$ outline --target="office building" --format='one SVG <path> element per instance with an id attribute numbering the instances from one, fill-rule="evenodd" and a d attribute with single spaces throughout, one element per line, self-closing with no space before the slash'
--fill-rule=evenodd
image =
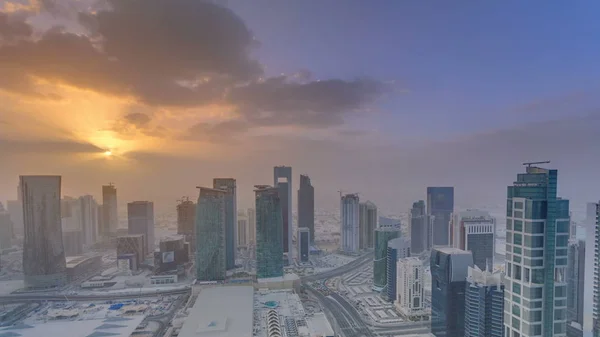
<path id="1" fill-rule="evenodd" d="M 378 218 L 377 213 L 377 207 L 372 202 L 368 201 L 367 202 L 359 204 L 359 249 L 369 249 L 374 248 L 374 236 Z"/>
<path id="2" fill-rule="evenodd" d="M 63 229 L 63 244 L 64 248 L 65 256 L 71 257 L 80 255 L 84 253 L 83 235 L 82 231 L 77 229 Z"/>
<path id="3" fill-rule="evenodd" d="M 414 254 L 419 254 L 430 249 L 430 223 L 426 211 L 426 206 L 423 200 L 414 202 L 410 211 L 410 223 L 409 223 L 411 243 L 411 252 Z"/>
<path id="4" fill-rule="evenodd" d="M 13 224 L 13 232 L 15 236 L 24 236 L 23 208 L 22 201 L 16 200 L 8 200 L 6 204 L 6 209 L 10 216 L 10 218 Z"/>
<path id="5" fill-rule="evenodd" d="M 283 228 L 282 209 L 281 200 L 279 196 L 279 188 L 265 185 L 256 185 L 255 190 L 256 240 L 256 262 L 257 278 L 266 278 L 279 277 L 283 276 Z"/>
<path id="6" fill-rule="evenodd" d="M 136 201 L 127 204 L 128 214 L 128 234 L 143 234 L 144 236 L 145 250 L 146 254 L 153 254 L 155 247 L 154 211 L 153 202 L 145 201 Z"/>
<path id="7" fill-rule="evenodd" d="M 225 200 L 225 225 L 226 230 L 225 234 L 226 246 L 226 266 L 227 270 L 235 268 L 237 228 L 237 197 L 236 180 L 232 178 L 215 178 L 213 181 L 213 189 L 218 189 L 226 191 Z"/>
<path id="8" fill-rule="evenodd" d="M 256 218 L 255 211 L 252 207 L 247 210 L 248 223 L 249 229 L 249 235 L 248 242 L 249 240 L 249 245 L 253 247 L 256 245 Z"/>
<path id="9" fill-rule="evenodd" d="M 373 288 L 377 291 L 383 291 L 387 283 L 387 254 L 388 242 L 393 239 L 399 238 L 401 234 L 400 227 L 398 226 L 381 226 L 375 230 L 375 242 L 373 266 Z"/>
<path id="10" fill-rule="evenodd" d="M 107 236 L 110 234 L 115 233 L 118 227 L 119 220 L 118 219 L 117 194 L 117 190 L 114 185 L 110 183 L 111 184 L 102 186 L 102 191 L 103 205 L 102 209 L 103 213 L 102 216 L 103 222 L 100 227 L 100 234 L 103 236 Z"/>
<path id="11" fill-rule="evenodd" d="M 227 265 L 227 247 L 226 243 L 227 211 L 227 198 L 231 191 L 219 189 L 214 189 L 199 187 L 200 190 L 197 204 L 196 219 L 196 278 L 200 281 L 209 281 L 224 280 L 226 275 Z"/>
<path id="12" fill-rule="evenodd" d="M 89 195 L 85 195 L 78 198 L 79 203 L 78 208 L 80 213 L 79 217 L 83 243 L 87 247 L 91 246 L 98 241 L 99 230 L 98 205 L 96 201 L 93 196 Z"/>
<path id="13" fill-rule="evenodd" d="M 472 252 L 474 263 L 481 270 L 486 270 L 488 265 L 492 269 L 494 261 L 495 249 L 495 235 L 496 221 L 488 212 L 477 210 L 469 210 L 460 212 L 453 214 L 450 226 L 451 230 L 450 245 L 461 250 L 467 250 Z"/>
<path id="14" fill-rule="evenodd" d="M 23 264 L 24 280 L 26 287 L 41 288 L 63 286 L 67 283 L 65 253 L 62 238 L 61 215 L 61 176 L 20 176 L 20 182 L 23 204 L 23 217 L 25 229 L 23 252 Z"/>
<path id="15" fill-rule="evenodd" d="M 244 248 L 248 246 L 248 219 L 245 217 L 238 216 L 237 225 L 237 247 L 244 247 Z"/>
<path id="16" fill-rule="evenodd" d="M 586 202 L 586 211 L 585 224 L 586 228 L 590 228 L 593 230 L 595 226 L 596 222 L 596 203 L 592 202 L 588 202 L 587 204 Z"/>
<path id="17" fill-rule="evenodd" d="M 465 337 L 465 297 L 466 281 L 468 274 L 468 268 L 473 266 L 473 262 L 472 253 L 455 248 L 443 247 L 434 247 L 432 250 L 430 264 L 432 288 L 431 295 L 431 319 L 432 323 L 431 328 L 432 333 L 437 337 Z"/>
<path id="18" fill-rule="evenodd" d="M 185 275 L 185 264 L 189 262 L 189 246 L 185 241 L 184 236 L 174 236 L 161 239 L 159 243 L 159 250 L 154 253 L 154 270 L 155 274 L 170 274 Z"/>
<path id="19" fill-rule="evenodd" d="M 341 197 L 340 209 L 341 213 L 341 242 L 340 247 L 343 252 L 350 253 L 357 253 L 359 250 L 359 198 L 358 194 L 346 194 Z"/>
<path id="20" fill-rule="evenodd" d="M 504 286 L 501 272 L 482 271 L 475 265 L 473 268 L 469 267 L 467 281 L 465 297 L 465 337 L 504 337 Z"/>
<path id="21" fill-rule="evenodd" d="M 428 319 L 430 312 L 425 304 L 425 296 L 424 292 L 425 286 L 425 281 L 424 277 L 425 273 L 422 261 L 416 257 L 401 258 L 396 262 L 397 276 L 397 283 L 396 281 L 397 294 L 394 303 L 403 318 L 411 321 Z"/>
<path id="22" fill-rule="evenodd" d="M 573 239 L 569 241 L 568 253 L 567 274 L 567 337 L 571 337 L 573 334 L 577 337 L 581 331 L 570 331 L 575 326 L 583 326 L 584 322 L 584 300 L 585 278 L 585 263 L 586 245 L 584 240 Z M 573 326 L 572 322 L 578 323 Z"/>
<path id="23" fill-rule="evenodd" d="M 505 289 L 505 336 L 534 336 L 566 336 L 567 286 L 566 279 L 567 257 L 570 224 L 569 201 L 557 197 L 557 171 L 528 165 L 525 173 L 518 174 L 513 186 L 509 186 L 507 192 L 506 251 L 506 283 L 512 286 Z"/>
<path id="24" fill-rule="evenodd" d="M 314 188 L 311 184 L 311 181 L 308 175 L 300 175 L 300 186 L 298 190 L 298 228 L 304 227 L 309 229 L 309 233 L 310 239 L 314 242 L 315 238 L 314 225 L 315 213 L 314 192 Z"/>
<path id="25" fill-rule="evenodd" d="M 310 246 L 311 239 L 310 238 L 310 229 L 305 227 L 299 227 L 297 236 L 298 248 L 298 262 L 309 262 Z"/>
<path id="26" fill-rule="evenodd" d="M 292 195 L 292 167 L 286 166 L 276 166 L 274 169 L 274 187 L 279 187 L 279 195 L 282 211 L 283 235 L 283 241 L 284 253 L 288 255 L 288 262 L 291 262 L 292 240 Z"/>
<path id="27" fill-rule="evenodd" d="M 184 236 L 185 240 L 189 243 L 192 250 L 195 251 L 195 242 L 196 204 L 192 201 L 186 197 L 179 201 L 176 207 L 177 213 L 177 234 Z"/>
<path id="28" fill-rule="evenodd" d="M 410 240 L 407 238 L 395 238 L 388 241 L 387 250 L 386 272 L 387 276 L 387 285 L 386 296 L 388 301 L 392 302 L 396 299 L 397 289 L 397 261 L 411 256 Z"/>
<path id="29" fill-rule="evenodd" d="M 432 217 L 432 246 L 448 246 L 450 242 L 450 233 L 449 226 L 451 215 L 454 211 L 454 187 L 427 187 L 427 212 L 428 216 Z"/>
<path id="30" fill-rule="evenodd" d="M 117 259 L 117 267 L 121 270 L 137 270 L 145 261 L 146 252 L 145 237 L 142 233 L 135 235 L 126 235 L 117 237 L 116 245 Z"/>
<path id="31" fill-rule="evenodd" d="M 12 245 L 12 240 L 14 236 L 13 229 L 13 224 L 9 213 L 4 207 L 2 203 L 0 203 L 0 250 L 10 248 Z"/>

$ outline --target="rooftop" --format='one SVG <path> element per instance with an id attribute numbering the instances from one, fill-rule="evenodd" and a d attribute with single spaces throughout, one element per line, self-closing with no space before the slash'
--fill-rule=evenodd
<path id="1" fill-rule="evenodd" d="M 471 252 L 452 247 L 434 247 L 434 249 L 445 254 L 451 255 L 455 255 L 472 254 Z"/>
<path id="2" fill-rule="evenodd" d="M 119 318 L 111 317 L 104 319 L 74 320 L 70 321 L 64 320 L 51 321 L 40 324 L 23 324 L 0 328 L 0 336 L 25 337 L 53 336 L 70 337 L 101 337 L 105 336 L 120 337 L 129 337 L 144 318 L 143 314 L 134 316 L 120 317 Z"/>

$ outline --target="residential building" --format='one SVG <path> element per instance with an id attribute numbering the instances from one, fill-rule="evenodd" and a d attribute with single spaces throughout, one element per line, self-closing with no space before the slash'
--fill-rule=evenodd
<path id="1" fill-rule="evenodd" d="M 504 286 L 501 272 L 491 272 L 487 270 L 482 271 L 475 265 L 473 268 L 469 267 L 467 281 L 465 299 L 465 337 L 504 337 Z"/>
<path id="2" fill-rule="evenodd" d="M 341 242 L 340 247 L 343 252 L 350 253 L 357 253 L 359 250 L 359 198 L 358 194 L 348 194 L 341 196 L 340 208 L 341 214 Z"/>
<path id="3" fill-rule="evenodd" d="M 571 322 L 576 322 L 582 327 L 584 323 L 584 301 L 585 279 L 585 267 L 586 245 L 584 240 L 573 239 L 569 241 L 567 271 L 567 324 L 571 326 Z"/>
<path id="4" fill-rule="evenodd" d="M 495 239 L 496 221 L 488 212 L 479 210 L 468 210 L 459 212 L 453 214 L 450 227 L 452 232 L 450 242 L 451 246 L 461 249 L 471 251 L 473 255 L 474 264 L 481 270 L 486 270 L 488 266 L 493 267 L 495 251 Z"/>
<path id="5" fill-rule="evenodd" d="M 227 264 L 227 247 L 226 243 L 227 211 L 228 206 L 227 199 L 231 192 L 227 190 L 199 187 L 199 196 L 197 204 L 196 219 L 196 279 L 200 281 L 211 281 L 224 280 L 226 276 Z"/>
<path id="6" fill-rule="evenodd" d="M 196 246 L 195 241 L 196 238 L 195 233 L 196 225 L 195 227 L 196 219 L 196 204 L 188 198 L 184 197 L 183 199 L 179 201 L 176 208 L 177 212 L 177 233 L 184 236 L 185 240 L 189 243 L 192 250 L 195 251 Z"/>
<path id="7" fill-rule="evenodd" d="M 226 267 L 228 271 L 235 268 L 236 249 L 237 227 L 237 197 L 236 180 L 232 178 L 215 178 L 213 181 L 213 188 L 227 191 L 226 192 L 225 199 L 225 215 L 226 231 L 225 235 L 226 245 Z"/>
<path id="8" fill-rule="evenodd" d="M 454 210 L 454 187 L 427 187 L 427 214 L 431 217 L 433 217 L 432 232 L 432 242 L 433 246 L 448 246 L 450 242 L 450 234 L 449 226 L 451 215 Z"/>
<path id="9" fill-rule="evenodd" d="M 155 244 L 154 211 L 153 202 L 147 201 L 136 201 L 127 204 L 128 214 L 128 234 L 143 234 L 144 236 L 145 250 L 146 254 L 152 254 L 155 249 Z"/>
<path id="10" fill-rule="evenodd" d="M 20 176 L 20 182 L 23 204 L 23 216 L 25 233 L 23 251 L 23 269 L 25 286 L 35 288 L 59 287 L 65 285 L 67 281 L 65 255 L 62 238 L 61 214 L 61 176 Z"/>
<path id="11" fill-rule="evenodd" d="M 419 254 L 430 249 L 430 223 L 429 218 L 426 212 L 426 206 L 423 200 L 414 202 L 410 211 L 410 220 L 409 227 L 410 231 L 411 251 L 414 254 Z"/>
<path id="12" fill-rule="evenodd" d="M 117 195 L 117 190 L 114 185 L 110 183 L 111 184 L 102 186 L 103 207 L 102 208 L 103 214 L 102 218 L 104 222 L 101 224 L 100 233 L 102 236 L 106 236 L 112 233 L 115 233 L 118 227 L 119 220 L 118 218 Z"/>
<path id="13" fill-rule="evenodd" d="M 373 266 L 373 289 L 377 291 L 384 291 L 387 284 L 387 256 L 388 242 L 393 239 L 400 238 L 401 233 L 399 224 L 398 226 L 381 226 L 375 230 L 375 242 Z"/>
<path id="14" fill-rule="evenodd" d="M 311 184 L 310 178 L 306 175 L 300 175 L 300 186 L 298 190 L 298 227 L 300 228 L 304 227 L 309 229 L 309 236 L 312 241 L 316 240 L 315 239 L 314 223 L 315 217 L 314 188 Z"/>
<path id="15" fill-rule="evenodd" d="M 396 289 L 397 287 L 397 295 L 394 303 L 403 318 L 411 321 L 428 319 L 430 312 L 426 306 L 424 290 L 425 288 L 425 272 L 422 261 L 416 257 L 406 257 L 398 260 L 396 264 L 397 276 Z"/>
<path id="16" fill-rule="evenodd" d="M 397 297 L 397 261 L 411 256 L 410 240 L 407 238 L 399 238 L 392 239 L 388 241 L 387 250 L 386 272 L 387 282 L 386 297 L 389 302 L 393 302 Z"/>
<path id="17" fill-rule="evenodd" d="M 527 164 L 526 172 L 517 175 L 517 179 L 507 190 L 506 251 L 506 284 L 511 286 L 505 288 L 505 336 L 509 337 L 518 336 L 522 337 L 539 336 L 550 337 L 566 335 L 567 309 L 567 281 L 566 277 L 568 245 L 570 225 L 569 201 L 557 197 L 558 170 L 546 169 Z"/>
<path id="18" fill-rule="evenodd" d="M 432 288 L 431 297 L 431 322 L 431 331 L 437 337 L 465 337 L 465 297 L 466 281 L 468 274 L 468 267 L 473 267 L 473 258 L 471 252 L 449 247 L 434 247 L 432 250 L 430 264 Z"/>
<path id="19" fill-rule="evenodd" d="M 305 227 L 299 227 L 297 236 L 298 248 L 298 262 L 309 262 L 310 248 L 310 229 Z"/>
<path id="20" fill-rule="evenodd" d="M 283 249 L 288 258 L 288 263 L 291 262 L 292 240 L 292 195 L 292 167 L 286 166 L 276 166 L 274 169 L 274 187 L 279 187 L 279 196 L 281 204 L 282 214 L 283 236 Z"/>
<path id="21" fill-rule="evenodd" d="M 257 278 L 266 278 L 279 277 L 283 276 L 283 225 L 281 200 L 279 196 L 279 188 L 265 185 L 256 185 L 255 190 L 256 230 L 256 262 Z"/>
<path id="22" fill-rule="evenodd" d="M 376 205 L 369 201 L 359 204 L 359 249 L 370 249 L 374 248 L 374 240 L 375 230 L 377 226 L 377 222 L 378 218 Z"/>

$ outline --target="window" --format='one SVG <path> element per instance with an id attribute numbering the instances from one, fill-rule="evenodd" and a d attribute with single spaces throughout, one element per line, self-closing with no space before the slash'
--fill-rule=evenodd
<path id="1" fill-rule="evenodd" d="M 566 235 L 559 235 L 561 236 L 557 236 L 556 241 L 556 247 L 567 247 L 568 243 L 568 236 Z"/>
<path id="2" fill-rule="evenodd" d="M 521 267 L 517 265 L 513 265 L 515 269 L 515 277 L 513 277 L 517 280 L 521 280 Z"/>
<path id="3" fill-rule="evenodd" d="M 512 274 L 511 270 L 512 271 L 511 265 L 512 267 L 511 263 L 508 263 L 507 261 L 506 269 L 508 273 L 508 277 L 513 277 L 511 276 Z"/>
<path id="4" fill-rule="evenodd" d="M 544 232 L 544 223 L 542 222 L 537 222 L 525 221 L 525 231 L 526 233 L 535 234 L 543 234 Z"/>
<path id="5" fill-rule="evenodd" d="M 514 211 L 514 216 L 512 217 L 517 218 L 523 218 L 523 212 L 521 211 Z"/>
<path id="6" fill-rule="evenodd" d="M 508 230 L 512 230 L 512 219 L 506 219 L 506 229 Z"/>
<path id="7" fill-rule="evenodd" d="M 522 234 L 519 234 L 515 233 L 513 237 L 514 241 L 514 244 L 518 245 L 522 245 Z"/>
<path id="8" fill-rule="evenodd" d="M 569 233 L 569 229 L 570 225 L 569 226 L 569 221 L 557 221 L 557 228 L 556 232 L 559 233 Z"/>
<path id="9" fill-rule="evenodd" d="M 512 292 L 516 294 L 521 294 L 521 285 L 517 283 L 513 283 L 512 288 Z"/>
<path id="10" fill-rule="evenodd" d="M 530 269 L 528 268 L 524 268 L 524 281 L 526 282 L 530 282 Z"/>
<path id="11" fill-rule="evenodd" d="M 523 229 L 523 221 L 521 220 L 514 220 L 514 231 L 522 231 Z"/>
<path id="12" fill-rule="evenodd" d="M 517 209 L 522 210 L 524 207 L 524 203 L 522 202 L 517 201 L 515 202 L 514 203 L 514 209 Z"/>
<path id="13" fill-rule="evenodd" d="M 532 283 L 541 284 L 545 283 L 544 282 L 544 270 L 542 269 L 533 269 L 532 272 Z"/>

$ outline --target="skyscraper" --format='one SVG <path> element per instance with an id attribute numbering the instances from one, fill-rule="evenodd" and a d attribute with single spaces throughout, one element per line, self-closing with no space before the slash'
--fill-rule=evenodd
<path id="1" fill-rule="evenodd" d="M 255 246 L 256 242 L 256 218 L 255 211 L 253 208 L 249 208 L 247 211 L 249 230 L 249 243 L 251 246 Z"/>
<path id="2" fill-rule="evenodd" d="M 464 250 L 472 251 L 474 263 L 481 270 L 486 270 L 488 266 L 493 267 L 495 251 L 495 219 L 489 215 L 487 211 L 473 210 L 458 212 L 453 214 L 451 222 L 451 246 Z"/>
<path id="3" fill-rule="evenodd" d="M 256 230 L 256 262 L 257 278 L 267 278 L 283 276 L 283 232 L 282 207 L 278 188 L 264 185 L 256 185 L 255 190 Z"/>
<path id="4" fill-rule="evenodd" d="M 374 247 L 374 241 L 375 229 L 377 226 L 377 222 L 378 218 L 376 205 L 369 201 L 359 204 L 359 245 L 360 249 L 368 249 Z"/>
<path id="5" fill-rule="evenodd" d="M 98 239 L 98 205 L 96 201 L 92 195 L 86 195 L 79 197 L 79 210 L 81 213 L 80 217 L 83 243 L 86 247 L 93 245 Z"/>
<path id="6" fill-rule="evenodd" d="M 61 176 L 20 176 L 20 182 L 21 192 L 23 200 L 23 216 L 25 228 L 23 255 L 23 264 L 24 280 L 27 287 L 41 288 L 63 286 L 67 281 L 65 255 L 62 238 L 61 215 Z"/>
<path id="7" fill-rule="evenodd" d="M 429 227 L 428 217 L 426 213 L 426 208 L 425 203 L 422 199 L 418 201 L 413 203 L 410 213 L 411 217 L 409 226 L 410 230 L 411 246 L 411 252 L 414 254 L 419 254 L 429 249 L 428 243 Z"/>
<path id="8" fill-rule="evenodd" d="M 177 233 L 184 236 L 185 240 L 190 243 L 190 247 L 194 252 L 196 247 L 195 242 L 196 236 L 195 238 L 196 208 L 196 204 L 187 197 L 181 200 L 177 205 Z"/>
<path id="9" fill-rule="evenodd" d="M 585 265 L 586 245 L 584 240 L 573 239 L 569 241 L 568 254 L 567 277 L 567 333 L 568 337 L 579 337 L 583 332 L 582 330 L 578 331 L 572 324 L 573 322 L 578 323 L 574 326 L 583 327 L 584 321 L 584 299 L 585 277 Z"/>
<path id="10" fill-rule="evenodd" d="M 227 191 L 225 198 L 225 212 L 226 232 L 225 236 L 226 244 L 226 266 L 227 270 L 235 268 L 236 247 L 237 229 L 237 199 L 236 180 L 232 178 L 215 178 L 213 181 L 213 188 Z"/>
<path id="11" fill-rule="evenodd" d="M 504 337 L 504 285 L 502 282 L 502 276 L 500 272 L 481 271 L 476 265 L 474 268 L 469 267 L 467 281 L 465 299 L 465 337 Z"/>
<path id="12" fill-rule="evenodd" d="M 247 235 L 248 229 L 248 219 L 245 217 L 238 216 L 237 225 L 237 247 L 247 247 L 248 243 L 248 239 Z"/>
<path id="13" fill-rule="evenodd" d="M 299 227 L 298 230 L 297 243 L 298 241 L 298 261 L 303 262 L 309 262 L 310 246 L 310 230 L 305 227 Z"/>
<path id="14" fill-rule="evenodd" d="M 3 204 L 0 201 L 0 250 L 10 248 L 12 244 L 12 240 L 14 235 L 13 232 L 13 224 L 10 217 L 9 213 L 4 208 Z"/>
<path id="15" fill-rule="evenodd" d="M 202 281 L 209 281 L 224 280 L 226 276 L 226 219 L 227 197 L 228 191 L 224 190 L 200 187 L 199 196 L 197 204 L 196 219 L 196 279 Z"/>
<path id="16" fill-rule="evenodd" d="M 117 191 L 113 184 L 109 183 L 111 184 L 102 186 L 103 208 L 102 206 L 103 214 L 102 218 L 104 222 L 101 224 L 100 233 L 101 235 L 106 236 L 117 231 L 118 225 L 118 219 L 117 196 Z"/>
<path id="17" fill-rule="evenodd" d="M 388 242 L 393 239 L 399 238 L 401 234 L 400 227 L 398 226 L 381 226 L 375 230 L 375 242 L 373 266 L 373 288 L 377 291 L 384 291 L 387 284 L 387 260 Z"/>
<path id="18" fill-rule="evenodd" d="M 596 221 L 594 234 L 595 238 L 594 253 L 594 279 L 593 302 L 593 337 L 600 337 L 600 202 L 596 204 Z"/>
<path id="19" fill-rule="evenodd" d="M 310 178 L 306 175 L 300 175 L 300 186 L 298 190 L 298 228 L 304 227 L 309 229 L 309 235 L 311 240 L 314 241 L 315 240 L 314 223 L 315 214 L 314 195 L 314 188 L 311 184 Z"/>
<path id="20" fill-rule="evenodd" d="M 425 273 L 422 261 L 416 257 L 409 257 L 398 260 L 396 265 L 397 273 L 397 280 L 395 306 L 403 317 L 410 320 L 422 319 L 428 317 L 429 312 L 426 307 L 424 291 L 425 289 Z"/>
<path id="21" fill-rule="evenodd" d="M 155 245 L 154 224 L 154 211 L 153 202 L 145 201 L 136 201 L 127 204 L 128 214 L 128 233 L 132 235 L 135 234 L 144 234 L 145 254 L 153 254 Z"/>
<path id="22" fill-rule="evenodd" d="M 18 200 L 8 200 L 6 204 L 6 209 L 10 216 L 10 218 L 13 224 L 13 233 L 17 236 L 24 236 L 23 209 L 23 205 L 22 201 Z"/>
<path id="23" fill-rule="evenodd" d="M 465 294 L 466 280 L 468 273 L 468 267 L 473 267 L 473 260 L 471 252 L 461 250 L 456 248 L 440 247 L 434 247 L 431 254 L 430 266 L 432 281 L 432 293 L 431 297 L 432 317 L 432 333 L 437 337 L 465 337 Z"/>
<path id="24" fill-rule="evenodd" d="M 283 236 L 283 244 L 284 254 L 287 254 L 288 258 L 288 263 L 291 262 L 292 240 L 292 195 L 292 168 L 287 166 L 276 166 L 274 169 L 274 187 L 279 187 L 279 196 L 281 204 L 282 214 Z"/>
<path id="25" fill-rule="evenodd" d="M 519 335 L 523 337 L 536 336 L 552 337 L 557 336 L 565 336 L 566 330 L 567 289 L 566 280 L 567 252 L 570 222 L 569 209 L 569 200 L 557 198 L 557 170 L 551 170 L 528 165 L 525 173 L 518 174 L 513 186 L 509 186 L 507 192 L 506 251 L 506 283 L 512 286 L 505 288 L 505 336 Z"/>
<path id="26" fill-rule="evenodd" d="M 389 240 L 387 245 L 386 270 L 387 286 L 386 295 L 388 302 L 392 302 L 397 298 L 397 261 L 411 256 L 410 240 L 407 238 L 399 238 L 401 237 Z"/>
<path id="27" fill-rule="evenodd" d="M 445 246 L 449 245 L 449 232 L 450 234 L 449 225 L 454 206 L 454 187 L 427 187 L 427 213 L 429 216 L 433 216 L 432 235 L 432 244 L 435 246 Z"/>
<path id="28" fill-rule="evenodd" d="M 341 250 L 347 253 L 355 253 L 359 251 L 359 199 L 358 194 L 348 194 L 341 196 L 340 208 L 341 214 L 340 218 L 341 220 L 341 242 L 340 246 Z"/>

